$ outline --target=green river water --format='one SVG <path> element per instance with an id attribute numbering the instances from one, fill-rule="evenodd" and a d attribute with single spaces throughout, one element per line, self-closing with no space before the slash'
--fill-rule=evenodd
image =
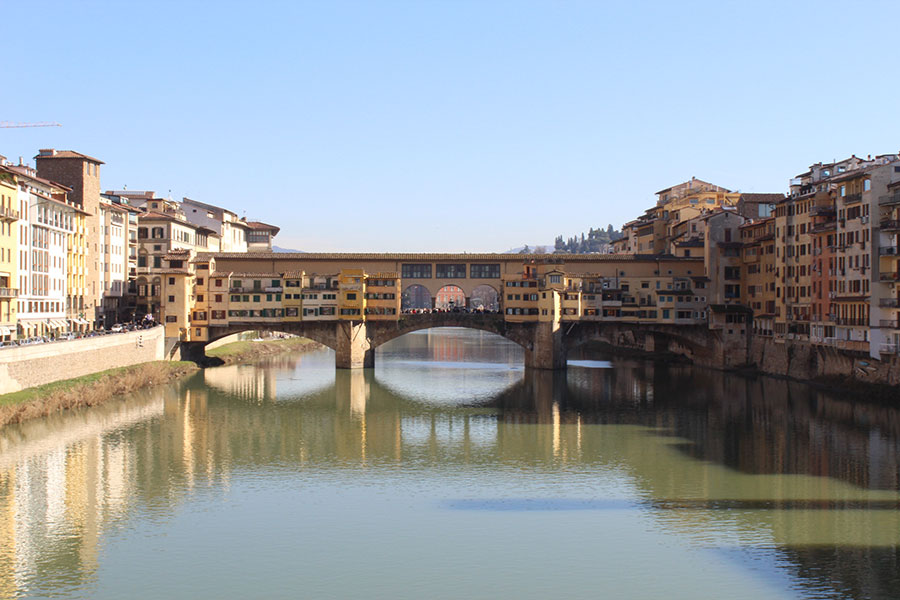
<path id="1" fill-rule="evenodd" d="M 852 402 L 797 383 L 626 360 L 573 359 L 567 372 L 525 372 L 519 347 L 499 337 L 471 330 L 441 329 L 403 336 L 378 350 L 373 371 L 336 371 L 331 351 L 283 356 L 254 364 L 219 367 L 97 407 L 0 429 L 0 598 L 668 598 L 900 598 L 900 409 Z"/>

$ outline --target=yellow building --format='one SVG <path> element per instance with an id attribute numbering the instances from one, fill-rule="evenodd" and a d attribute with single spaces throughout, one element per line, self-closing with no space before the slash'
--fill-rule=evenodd
<path id="1" fill-rule="evenodd" d="M 521 274 L 514 276 L 502 278 L 502 292 L 500 296 L 501 305 L 506 321 L 515 322 L 535 322 L 539 320 L 540 310 L 539 302 L 540 298 L 538 274 L 536 267 L 529 265 L 525 265 Z"/>
<path id="2" fill-rule="evenodd" d="M 17 266 L 19 257 L 18 240 L 18 226 L 19 214 L 17 206 L 17 184 L 15 174 L 7 171 L 0 166 L 0 342 L 8 342 L 16 339 L 17 325 L 17 303 L 18 291 L 17 287 L 18 277 Z"/>
<path id="3" fill-rule="evenodd" d="M 77 211 L 74 215 L 73 231 L 67 235 L 67 293 L 66 314 L 72 331 L 84 332 L 92 328 L 93 311 L 86 311 L 88 246 L 86 218 L 88 214 L 82 211 Z"/>
<path id="4" fill-rule="evenodd" d="M 157 271 L 161 279 L 161 313 L 163 317 L 165 328 L 165 337 L 170 338 L 177 338 L 183 341 L 191 341 L 193 330 L 191 326 L 191 310 L 196 302 L 193 294 L 194 276 L 189 267 L 189 254 L 171 253 L 165 256 L 166 265 Z"/>
<path id="5" fill-rule="evenodd" d="M 365 320 L 397 320 L 401 307 L 401 298 L 402 294 L 400 278 L 398 272 L 378 272 L 365 275 Z"/>
<path id="6" fill-rule="evenodd" d="M 304 279 L 306 279 L 304 271 L 293 271 L 283 273 L 282 277 L 284 292 L 282 305 L 284 310 L 284 320 L 288 322 L 296 322 L 302 320 L 302 299 L 303 295 L 302 291 L 305 286 Z"/>
<path id="7" fill-rule="evenodd" d="M 775 291 L 775 218 L 771 217 L 766 219 L 754 221 L 740 226 L 740 237 L 742 244 L 741 284 L 742 294 L 741 304 L 748 306 L 753 310 L 753 322 L 754 334 L 773 336 L 776 298 Z"/>
<path id="8" fill-rule="evenodd" d="M 340 320 L 363 320 L 366 309 L 366 302 L 364 285 L 365 273 L 362 268 L 341 269 L 339 275 L 338 298 L 338 315 Z"/>

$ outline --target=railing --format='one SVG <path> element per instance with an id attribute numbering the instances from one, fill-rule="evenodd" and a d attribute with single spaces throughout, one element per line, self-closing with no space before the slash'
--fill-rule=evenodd
<path id="1" fill-rule="evenodd" d="M 880 298 L 879 301 L 879 306 L 883 308 L 900 308 L 900 299 L 896 298 Z"/>
<path id="2" fill-rule="evenodd" d="M 860 202 L 862 198 L 862 193 L 856 193 L 854 194 L 847 194 L 843 199 L 845 204 L 850 204 Z"/>
<path id="3" fill-rule="evenodd" d="M 888 246 L 879 248 L 879 256 L 898 256 L 898 248 L 894 246 Z"/>
<path id="4" fill-rule="evenodd" d="M 279 293 L 283 291 L 283 287 L 278 286 L 280 287 L 268 287 L 264 288 L 265 292 L 270 293 Z"/>
<path id="5" fill-rule="evenodd" d="M 881 354 L 897 354 L 900 348 L 897 344 L 889 343 L 882 343 L 879 350 Z"/>
<path id="6" fill-rule="evenodd" d="M 879 205 L 885 205 L 900 204 L 900 192 L 896 192 L 890 195 L 880 196 L 878 200 Z"/>
<path id="7" fill-rule="evenodd" d="M 881 230 L 900 230 L 900 220 L 884 220 L 880 222 L 880 226 Z"/>
<path id="8" fill-rule="evenodd" d="M 18 298 L 18 289 L 5 287 L 0 287 L 0 298 L 7 298 L 5 299 L 14 298 Z"/>
<path id="9" fill-rule="evenodd" d="M 834 320 L 836 325 L 845 326 L 868 326 L 869 324 L 868 319 L 854 318 L 839 318 Z"/>
<path id="10" fill-rule="evenodd" d="M 880 327 L 896 329 L 900 328 L 898 319 L 881 319 L 879 322 Z"/>
<path id="11" fill-rule="evenodd" d="M 19 212 L 13 208 L 7 207 L 0 207 L 0 219 L 7 220 L 19 220 Z"/>
<path id="12" fill-rule="evenodd" d="M 884 282 L 895 282 L 900 281 L 900 273 L 894 272 L 890 272 L 886 273 L 879 273 L 879 281 Z"/>

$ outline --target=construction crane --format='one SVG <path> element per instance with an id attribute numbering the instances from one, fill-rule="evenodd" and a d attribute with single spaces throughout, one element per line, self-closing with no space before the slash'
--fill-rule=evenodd
<path id="1" fill-rule="evenodd" d="M 61 124 L 54 122 L 43 122 L 23 123 L 19 123 L 7 121 L 0 121 L 0 128 L 18 128 L 41 127 L 61 127 Z"/>

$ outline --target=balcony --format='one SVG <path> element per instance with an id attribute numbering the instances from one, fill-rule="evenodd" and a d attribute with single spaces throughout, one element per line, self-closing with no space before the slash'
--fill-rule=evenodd
<path id="1" fill-rule="evenodd" d="M 19 212 L 16 210 L 9 207 L 0 207 L 0 221 L 15 221 L 19 219 Z"/>
<path id="2" fill-rule="evenodd" d="M 880 345 L 879 352 L 882 354 L 897 354 L 900 347 L 896 344 L 888 343 L 884 343 Z"/>
<path id="3" fill-rule="evenodd" d="M 900 328 L 900 321 L 897 319 L 880 319 L 879 322 L 879 326 L 883 328 L 887 328 L 896 329 Z"/>
<path id="4" fill-rule="evenodd" d="M 851 204 L 856 203 L 861 201 L 862 197 L 862 193 L 857 193 L 853 194 L 848 194 L 842 198 L 845 204 Z"/>
<path id="5" fill-rule="evenodd" d="M 894 272 L 889 272 L 885 273 L 879 273 L 879 282 L 889 283 L 896 282 L 900 281 L 900 273 Z"/>
<path id="6" fill-rule="evenodd" d="M 894 246 L 888 246 L 879 248 L 879 256 L 898 256 L 898 248 Z"/>
<path id="7" fill-rule="evenodd" d="M 879 301 L 879 306 L 882 308 L 900 308 L 900 299 L 896 298 L 880 298 Z"/>
<path id="8" fill-rule="evenodd" d="M 880 229 L 883 231 L 900 231 L 900 220 L 884 220 L 880 222 Z"/>
<path id="9" fill-rule="evenodd" d="M 5 287 L 0 287 L 0 299 L 13 299 L 18 297 L 18 289 Z"/>
<path id="10" fill-rule="evenodd" d="M 891 205 L 900 204 L 900 192 L 895 192 L 890 195 L 880 196 L 878 200 L 879 205 L 886 206 Z"/>
<path id="11" fill-rule="evenodd" d="M 869 326 L 869 322 L 868 319 L 858 318 L 839 318 L 834 320 L 835 324 L 841 326 Z"/>
<path id="12" fill-rule="evenodd" d="M 283 291 L 283 287 L 277 286 L 279 287 L 268 287 L 264 288 L 265 292 L 270 293 L 280 293 Z"/>

